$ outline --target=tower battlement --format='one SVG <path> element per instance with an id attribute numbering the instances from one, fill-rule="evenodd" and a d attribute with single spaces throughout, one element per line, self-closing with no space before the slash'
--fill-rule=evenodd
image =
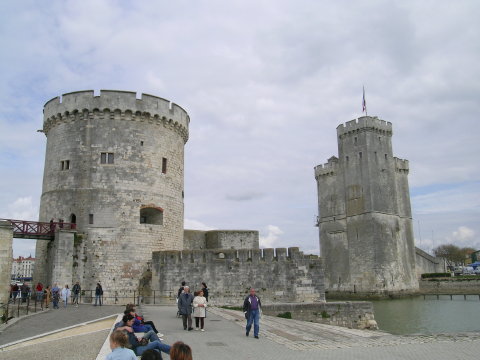
<path id="1" fill-rule="evenodd" d="M 209 263 L 213 261 L 253 262 L 255 263 L 260 261 L 267 262 L 284 262 L 305 260 L 317 264 L 321 267 L 322 261 L 317 255 L 307 255 L 300 251 L 298 247 L 292 247 L 288 248 L 243 249 L 195 250 L 171 250 L 155 252 L 156 261 L 160 264 L 177 264 L 181 263 L 185 264 L 196 263 Z"/>
<path id="2" fill-rule="evenodd" d="M 340 137 L 347 135 L 351 135 L 360 131 L 373 131 L 385 134 L 385 135 L 392 136 L 392 123 L 384 120 L 378 119 L 378 117 L 365 116 L 357 119 L 352 120 L 338 126 L 337 129 L 337 136 Z"/>
<path id="3" fill-rule="evenodd" d="M 394 158 L 395 164 L 395 171 L 398 172 L 404 172 L 408 174 L 409 170 L 409 161 L 405 159 L 401 159 L 396 157 Z"/>
<path id="4" fill-rule="evenodd" d="M 110 90 L 101 90 L 99 95 L 95 95 L 94 90 L 88 90 L 68 93 L 55 97 L 44 104 L 44 131 L 48 132 L 49 128 L 58 122 L 67 121 L 78 116 L 87 116 L 94 112 L 103 113 L 103 116 L 125 120 L 142 120 L 162 122 L 173 126 L 178 129 L 187 142 L 188 136 L 188 128 L 190 120 L 188 113 L 180 106 L 170 101 L 163 98 L 147 94 L 141 94 L 137 99 L 137 93 L 128 91 Z"/>
<path id="5" fill-rule="evenodd" d="M 327 163 L 318 165 L 314 167 L 315 177 L 317 179 L 321 176 L 328 176 L 335 175 L 338 168 L 338 160 L 339 159 L 334 156 L 332 156 L 328 161 Z"/>

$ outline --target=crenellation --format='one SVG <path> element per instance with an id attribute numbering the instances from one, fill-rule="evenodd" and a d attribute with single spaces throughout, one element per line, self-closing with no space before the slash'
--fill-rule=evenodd
<path id="1" fill-rule="evenodd" d="M 379 119 L 376 117 L 365 116 L 347 122 L 344 124 L 340 124 L 337 128 L 337 136 L 342 137 L 346 135 L 352 135 L 357 133 L 361 131 L 374 131 L 379 132 L 383 134 L 391 136 L 392 134 L 392 123 L 384 120 Z"/>

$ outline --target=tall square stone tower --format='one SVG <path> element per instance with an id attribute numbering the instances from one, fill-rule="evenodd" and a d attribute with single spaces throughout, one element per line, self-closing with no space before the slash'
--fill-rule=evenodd
<path id="1" fill-rule="evenodd" d="M 374 117 L 366 116 L 337 126 L 338 158 L 332 155 L 327 164 L 315 166 L 315 177 L 317 181 L 319 210 L 318 224 L 319 228 L 321 255 L 324 259 L 326 288 L 329 293 L 388 294 L 415 291 L 418 287 L 415 271 L 415 252 L 408 182 L 408 161 L 393 157 L 392 148 L 392 124 Z"/>

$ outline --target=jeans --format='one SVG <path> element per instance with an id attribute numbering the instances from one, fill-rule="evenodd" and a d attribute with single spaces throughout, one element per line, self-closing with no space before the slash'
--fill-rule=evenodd
<path id="1" fill-rule="evenodd" d="M 37 291 L 36 296 L 36 298 L 37 302 L 42 302 L 43 298 L 43 291 Z"/>
<path id="2" fill-rule="evenodd" d="M 162 343 L 158 340 L 155 340 L 144 346 L 139 346 L 135 348 L 135 353 L 137 356 L 141 356 L 146 350 L 153 349 L 155 350 L 164 352 L 168 354 L 170 353 L 170 346 Z"/>
<path id="3" fill-rule="evenodd" d="M 95 295 L 95 306 L 97 305 L 97 301 L 98 301 L 100 306 L 102 305 L 102 295 Z"/>
<path id="4" fill-rule="evenodd" d="M 74 292 L 72 300 L 72 304 L 77 304 L 78 306 L 79 298 L 79 294 L 75 294 Z"/>
<path id="5" fill-rule="evenodd" d="M 156 333 L 152 330 L 149 331 L 144 333 L 143 339 L 144 338 L 152 342 L 154 341 L 158 341 L 160 340 Z"/>
<path id="6" fill-rule="evenodd" d="M 260 314 L 258 309 L 254 310 L 250 310 L 248 319 L 247 320 L 246 332 L 247 334 L 249 333 L 251 329 L 252 323 L 254 323 L 254 336 L 258 336 L 259 332 L 259 322 Z"/>

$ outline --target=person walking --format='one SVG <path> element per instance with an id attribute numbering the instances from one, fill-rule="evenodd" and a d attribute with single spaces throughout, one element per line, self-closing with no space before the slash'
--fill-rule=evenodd
<path id="1" fill-rule="evenodd" d="M 53 289 L 52 287 L 52 291 L 53 308 L 55 309 L 59 309 L 58 304 L 60 297 L 60 290 L 57 285 L 57 283 L 55 283 Z"/>
<path id="2" fill-rule="evenodd" d="M 38 282 L 35 288 L 36 292 L 36 300 L 38 303 L 39 301 L 43 308 L 43 296 L 44 292 L 43 291 L 43 287 L 42 283 Z"/>
<path id="3" fill-rule="evenodd" d="M 77 308 L 79 303 L 79 298 L 81 290 L 81 288 L 78 281 L 77 281 L 72 288 L 72 305 L 75 305 Z"/>
<path id="4" fill-rule="evenodd" d="M 187 321 L 188 323 L 188 331 L 193 330 L 192 325 L 192 318 L 191 316 L 192 312 L 192 308 L 193 296 L 190 292 L 189 286 L 183 286 L 183 293 L 179 296 L 178 301 L 178 308 L 179 312 L 182 317 L 182 319 L 184 330 L 187 330 Z"/>
<path id="5" fill-rule="evenodd" d="M 99 304 L 99 306 L 103 306 L 102 305 L 103 289 L 100 283 L 97 283 L 97 285 L 95 291 L 95 302 L 94 306 L 97 306 L 97 301 Z"/>
<path id="6" fill-rule="evenodd" d="M 48 308 L 52 298 L 52 292 L 49 285 L 44 290 L 45 307 Z"/>
<path id="7" fill-rule="evenodd" d="M 69 288 L 67 284 L 66 284 L 64 288 L 62 289 L 61 294 L 62 299 L 64 303 L 64 307 L 66 308 L 68 303 L 69 298 L 71 294 L 71 290 Z"/>
<path id="8" fill-rule="evenodd" d="M 251 287 L 250 291 L 250 295 L 246 297 L 244 301 L 243 308 L 244 313 L 247 320 L 246 331 L 246 335 L 248 338 L 251 328 L 253 322 L 254 325 L 254 337 L 259 340 L 259 322 L 261 310 L 261 301 L 259 297 L 255 293 L 255 289 Z"/>
<path id="9" fill-rule="evenodd" d="M 12 287 L 12 296 L 14 305 L 16 303 L 16 299 L 19 293 L 19 288 L 17 283 L 15 283 Z"/>
<path id="10" fill-rule="evenodd" d="M 200 329 L 203 333 L 204 329 L 204 320 L 206 316 L 206 312 L 207 302 L 202 290 L 200 290 L 193 300 L 193 314 L 195 318 L 195 323 L 196 327 L 195 330 L 199 331 L 199 321 L 200 323 Z"/>
<path id="11" fill-rule="evenodd" d="M 203 295 L 208 303 L 209 290 L 205 282 L 202 282 L 202 288 L 201 290 L 203 291 Z"/>

